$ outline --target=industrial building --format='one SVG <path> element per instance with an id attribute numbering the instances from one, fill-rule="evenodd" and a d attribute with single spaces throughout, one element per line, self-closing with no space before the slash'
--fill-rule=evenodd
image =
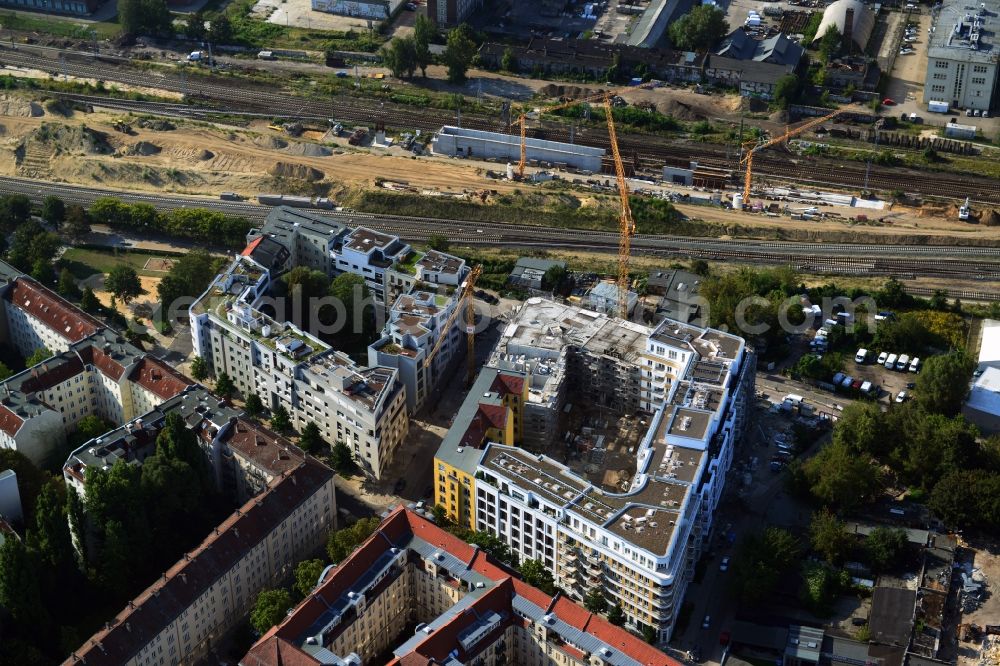
<path id="1" fill-rule="evenodd" d="M 33 10 L 41 12 L 72 15 L 77 16 L 86 16 L 94 12 L 105 3 L 101 0 L 1 0 L 0 5 L 20 10 Z"/>
<path id="2" fill-rule="evenodd" d="M 312 0 L 312 10 L 333 14 L 380 21 L 388 19 L 404 0 Z"/>
<path id="3" fill-rule="evenodd" d="M 928 58 L 923 102 L 943 101 L 953 108 L 979 110 L 993 110 L 1000 95 L 1000 64 L 998 60 L 1000 49 L 996 36 L 1000 31 L 1000 0 L 988 0 L 974 3 L 956 0 L 944 0 L 937 9 L 927 51 Z"/>
<path id="4" fill-rule="evenodd" d="M 722 42 L 715 48 L 715 54 L 739 60 L 748 60 L 797 67 L 804 52 L 803 47 L 792 41 L 785 35 L 780 33 L 772 37 L 762 40 L 756 40 L 749 36 L 745 30 L 738 28 L 724 38 Z"/>
<path id="5" fill-rule="evenodd" d="M 498 536 L 521 559 L 539 559 L 553 572 L 557 585 L 578 600 L 595 588 L 623 609 L 628 627 L 653 626 L 659 643 L 669 641 L 681 602 L 713 520 L 737 442 L 741 439 L 753 394 L 754 356 L 737 336 L 667 320 L 653 329 L 596 312 L 533 298 L 510 320 L 484 372 L 490 373 L 471 393 L 435 458 L 435 499 L 455 521 Z M 573 409 L 605 420 L 616 414 L 639 429 L 637 447 L 592 436 L 583 444 L 562 432 L 562 424 Z"/>
<path id="6" fill-rule="evenodd" d="M 267 632 L 239 662 L 240 666 L 290 666 L 294 664 L 341 666 L 382 663 L 393 666 L 481 664 L 531 666 L 679 666 L 678 662 L 620 628 L 591 613 L 559 593 L 551 596 L 529 585 L 478 547 L 468 545 L 415 512 L 398 507 L 386 516 L 376 531 L 344 561 L 324 573 L 313 591 L 276 626 Z"/>
<path id="7" fill-rule="evenodd" d="M 823 16 L 812 43 L 816 43 L 822 38 L 830 27 L 834 27 L 841 35 L 848 51 L 864 52 L 875 26 L 875 14 L 870 7 L 859 0 L 837 0 L 824 9 Z"/>
<path id="8" fill-rule="evenodd" d="M 629 35 L 627 43 L 631 46 L 650 48 L 661 47 L 669 25 L 688 12 L 696 5 L 692 0 L 652 0 L 647 7 Z"/>
<path id="9" fill-rule="evenodd" d="M 509 134 L 476 130 L 450 126 L 443 126 L 431 143 L 434 154 L 477 159 L 506 161 L 516 163 L 520 160 L 520 137 L 518 133 Z M 557 166 L 564 166 L 596 173 L 600 173 L 605 149 L 566 143 L 527 138 L 526 143 L 528 162 Z"/>
<path id="10" fill-rule="evenodd" d="M 969 395 L 963 407 L 962 412 L 966 419 L 978 426 L 985 436 L 1000 432 L 1000 369 L 993 367 L 987 367 L 984 371 L 972 384 Z"/>

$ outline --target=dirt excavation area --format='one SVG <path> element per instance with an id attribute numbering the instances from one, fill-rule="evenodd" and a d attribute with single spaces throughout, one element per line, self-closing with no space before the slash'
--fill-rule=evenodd
<path id="1" fill-rule="evenodd" d="M 477 171 L 452 160 L 418 158 L 398 147 L 368 150 L 350 147 L 345 139 L 311 132 L 296 140 L 269 128 L 265 120 L 242 129 L 208 123 L 142 118 L 111 112 L 82 113 L 13 94 L 0 95 L 0 174 L 123 189 L 211 195 L 230 190 L 251 198 L 259 192 L 324 195 L 344 187 L 374 186 L 376 178 L 404 182 L 415 188 L 454 193 L 485 188 L 503 191 L 517 189 L 513 183 L 485 180 Z M 323 139 L 323 143 L 310 143 L 309 138 Z"/>
<path id="2" fill-rule="evenodd" d="M 112 111 L 81 112 L 39 93 L 1 93 L 0 98 L 0 175 L 117 189 L 217 197 L 222 192 L 234 192 L 252 200 L 259 192 L 331 197 L 335 202 L 377 186 L 428 196 L 428 215 L 435 208 L 430 196 L 453 195 L 490 205 L 504 201 L 506 193 L 557 194 L 565 210 L 589 206 L 595 195 L 577 175 L 561 174 L 562 182 L 534 185 L 487 177 L 487 171 L 502 171 L 502 165 L 470 159 L 450 159 L 425 153 L 418 156 L 399 147 L 356 147 L 348 144 L 347 131 L 339 138 L 321 128 L 308 128 L 296 138 L 262 120 L 240 127 L 203 122 L 138 116 Z M 800 240 L 848 242 L 873 236 L 896 242 L 931 242 L 931 237 L 976 239 L 978 243 L 1000 240 L 1000 226 L 958 222 L 956 210 L 894 207 L 861 225 L 850 220 L 858 212 L 849 208 L 823 209 L 832 215 L 809 222 L 755 215 L 708 206 L 676 204 L 689 221 L 714 224 L 704 233 L 713 236 L 767 237 Z M 711 111 L 693 103 L 685 109 L 675 108 L 682 103 L 672 99 L 668 112 L 697 118 Z M 676 186 L 656 186 L 650 189 L 663 196 L 675 193 Z M 614 209 L 615 201 L 600 195 L 601 204 Z"/>

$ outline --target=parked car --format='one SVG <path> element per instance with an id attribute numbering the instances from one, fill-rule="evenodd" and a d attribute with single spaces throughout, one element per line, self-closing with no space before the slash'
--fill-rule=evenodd
<path id="1" fill-rule="evenodd" d="M 897 395 L 895 399 L 895 403 L 902 403 L 906 401 L 909 395 L 906 390 L 901 390 Z"/>
<path id="2" fill-rule="evenodd" d="M 706 615 L 703 620 L 702 627 L 704 629 L 708 629 L 710 626 L 710 616 Z"/>
<path id="3" fill-rule="evenodd" d="M 729 565 L 730 559 L 729 555 L 722 558 L 720 563 L 719 570 L 723 572 L 727 571 Z"/>
<path id="4" fill-rule="evenodd" d="M 867 359 L 868 353 L 867 349 L 862 348 L 857 351 L 855 358 L 856 363 L 865 363 Z"/>
<path id="5" fill-rule="evenodd" d="M 881 352 L 876 362 L 880 365 L 884 365 L 887 359 L 888 355 L 888 353 L 883 351 L 884 352 Z"/>

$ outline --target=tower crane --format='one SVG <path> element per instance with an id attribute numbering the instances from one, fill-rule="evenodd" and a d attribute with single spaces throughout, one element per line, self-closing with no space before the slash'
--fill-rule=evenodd
<path id="1" fill-rule="evenodd" d="M 438 354 L 452 327 L 460 314 L 464 311 L 465 316 L 467 343 L 467 384 L 471 385 L 475 375 L 475 323 L 474 290 L 475 283 L 482 273 L 482 265 L 476 265 L 471 270 L 465 281 L 459 287 L 459 295 L 456 306 L 442 327 L 439 337 L 424 360 L 424 369 L 430 369 L 433 360 Z"/>
<path id="2" fill-rule="evenodd" d="M 787 131 L 783 134 L 758 144 L 746 152 L 741 162 L 745 165 L 745 178 L 743 194 L 743 203 L 747 202 L 750 196 L 752 176 L 752 167 L 754 155 L 760 151 L 783 142 L 825 122 L 833 119 L 841 114 L 850 111 L 847 109 L 842 109 L 809 121 L 793 129 Z"/>
<path id="3" fill-rule="evenodd" d="M 628 319 L 629 271 L 631 238 L 635 232 L 635 224 L 629 201 L 629 192 L 623 163 L 617 141 L 617 135 L 613 117 L 613 108 L 612 99 L 616 93 L 609 91 L 541 109 L 540 112 L 553 111 L 592 101 L 600 101 L 604 107 L 620 202 L 619 221 L 620 236 L 619 241 L 617 287 L 619 316 L 624 319 Z M 517 172 L 519 177 L 523 177 L 526 160 L 526 112 L 522 112 L 518 119 L 520 130 L 520 159 Z"/>

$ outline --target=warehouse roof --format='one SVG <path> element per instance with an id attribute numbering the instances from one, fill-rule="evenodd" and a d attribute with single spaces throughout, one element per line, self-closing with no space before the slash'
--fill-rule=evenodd
<path id="1" fill-rule="evenodd" d="M 837 0 L 825 9 L 821 22 L 813 40 L 814 43 L 822 38 L 830 26 L 835 27 L 842 35 L 846 34 L 847 16 L 849 10 L 853 10 L 853 20 L 851 29 L 852 39 L 859 50 L 864 50 L 872 33 L 875 23 L 875 15 L 869 7 L 859 0 Z"/>

